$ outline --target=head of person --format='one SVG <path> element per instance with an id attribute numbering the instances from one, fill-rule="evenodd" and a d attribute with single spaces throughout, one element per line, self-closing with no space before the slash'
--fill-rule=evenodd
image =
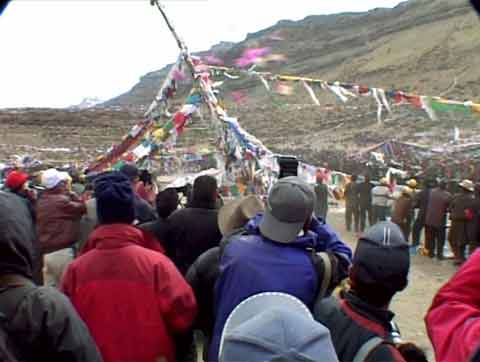
<path id="1" fill-rule="evenodd" d="M 218 187 L 216 178 L 208 175 L 203 175 L 196 178 L 194 182 L 192 191 L 191 195 L 190 206 L 196 208 L 215 209 L 218 195 Z"/>
<path id="2" fill-rule="evenodd" d="M 219 210 L 218 219 L 218 226 L 223 236 L 227 235 L 238 229 L 239 229 L 246 225 L 250 219 L 254 217 L 255 215 L 264 211 L 264 206 L 261 200 L 256 195 L 248 195 L 250 196 L 241 197 L 227 203 Z"/>
<path id="3" fill-rule="evenodd" d="M 282 293 L 260 293 L 245 300 L 234 309 L 228 318 L 222 333 L 219 352 L 219 362 L 232 362 L 247 361 L 256 362 L 275 361 L 306 362 L 311 361 L 334 362 L 338 361 L 329 331 L 326 327 L 315 321 L 307 307 L 298 299 L 290 295 Z"/>
<path id="4" fill-rule="evenodd" d="M 140 179 L 140 173 L 136 165 L 132 163 L 127 163 L 121 167 L 119 171 L 127 177 L 130 181 L 132 185 L 136 185 Z"/>
<path id="5" fill-rule="evenodd" d="M 2 231 L 0 234 L 0 275 L 14 274 L 23 276 L 29 279 L 32 279 L 33 259 L 34 252 L 33 247 L 35 243 L 35 231 L 29 211 L 25 203 L 17 196 L 11 193 L 0 191 L 0 227 Z"/>
<path id="6" fill-rule="evenodd" d="M 147 170 L 141 170 L 139 174 L 139 180 L 145 185 L 151 185 L 152 183 L 152 174 Z"/>
<path id="7" fill-rule="evenodd" d="M 414 179 L 410 179 L 409 181 L 408 179 L 407 186 L 413 190 L 416 189 L 417 185 L 417 181 Z"/>
<path id="8" fill-rule="evenodd" d="M 59 171 L 53 168 L 44 171 L 41 176 L 41 182 L 42 186 L 49 190 L 55 190 L 64 191 L 68 189 L 68 184 L 71 179 L 68 173 Z"/>
<path id="9" fill-rule="evenodd" d="M 312 187 L 296 176 L 291 176 L 279 180 L 272 188 L 268 196 L 266 208 L 259 226 L 261 234 L 265 237 L 271 240 L 282 243 L 289 243 L 295 240 L 301 231 L 310 223 L 315 204 L 315 194 Z"/>
<path id="10" fill-rule="evenodd" d="M 370 183 L 371 179 L 369 174 L 366 174 L 364 177 L 364 182 L 366 183 Z"/>
<path id="11" fill-rule="evenodd" d="M 387 178 L 383 177 L 385 178 L 381 178 L 380 181 L 380 185 L 384 186 L 388 186 L 388 182 Z"/>
<path id="12" fill-rule="evenodd" d="M 357 181 L 358 177 L 357 175 L 352 175 L 351 178 L 351 182 L 354 183 Z"/>
<path id="13" fill-rule="evenodd" d="M 353 293 L 363 300 L 372 305 L 381 308 L 387 308 L 395 294 L 405 289 L 408 284 L 408 275 L 410 267 L 410 260 L 409 247 L 400 228 L 395 224 L 391 222 L 381 222 L 369 228 L 359 240 L 354 254 L 352 266 L 350 270 L 350 280 Z"/>
<path id="14" fill-rule="evenodd" d="M 323 181 L 323 177 L 322 173 L 318 172 L 317 171 L 316 178 L 317 183 L 322 184 L 324 180 Z"/>
<path id="15" fill-rule="evenodd" d="M 99 224 L 132 224 L 135 219 L 134 193 L 130 179 L 124 174 L 117 171 L 113 171 L 101 175 L 96 178 L 94 184 L 94 195 L 96 199 L 96 204 Z"/>
<path id="16" fill-rule="evenodd" d="M 447 186 L 447 182 L 444 180 L 442 179 L 437 182 L 438 188 L 442 190 L 446 190 Z"/>
<path id="17" fill-rule="evenodd" d="M 21 191 L 25 189 L 27 185 L 27 183 L 29 179 L 29 175 L 23 172 L 19 171 L 13 171 L 8 174 L 8 175 L 5 181 L 5 186 L 11 191 L 16 193 Z"/>
<path id="18" fill-rule="evenodd" d="M 459 183 L 459 185 L 463 193 L 469 194 L 475 192 L 475 186 L 473 182 L 469 180 L 463 180 L 463 181 Z"/>
<path id="19" fill-rule="evenodd" d="M 177 191 L 173 188 L 167 188 L 157 194 L 156 199 L 156 207 L 157 213 L 160 218 L 165 219 L 169 217 L 178 207 L 179 199 Z"/>

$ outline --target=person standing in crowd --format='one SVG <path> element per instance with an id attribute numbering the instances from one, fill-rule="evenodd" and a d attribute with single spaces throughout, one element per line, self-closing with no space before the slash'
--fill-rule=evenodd
<path id="1" fill-rule="evenodd" d="M 23 172 L 19 171 L 11 171 L 8 175 L 5 181 L 5 185 L 8 191 L 15 194 L 21 198 L 26 204 L 30 212 L 31 217 L 33 222 L 36 223 L 36 215 L 35 210 L 36 196 L 34 192 L 28 187 L 29 175 Z"/>
<path id="2" fill-rule="evenodd" d="M 213 333 L 214 321 L 214 294 L 215 284 L 220 272 L 220 261 L 222 252 L 228 241 L 231 236 L 245 232 L 244 226 L 256 215 L 264 211 L 264 207 L 260 199 L 254 195 L 241 197 L 227 203 L 219 210 L 218 217 L 218 225 L 223 237 L 222 241 L 220 246 L 212 248 L 200 255 L 188 270 L 186 275 L 186 279 L 194 291 L 198 306 L 198 313 L 195 328 L 199 330 L 203 333 L 206 347 L 203 348 L 205 356 L 204 360 L 208 362 L 207 354 L 210 341 Z"/>
<path id="3" fill-rule="evenodd" d="M 218 212 L 216 205 L 218 191 L 216 179 L 212 176 L 204 175 L 196 178 L 194 182 L 191 201 L 187 208 L 178 210 L 171 215 L 167 220 L 170 225 L 170 230 L 168 239 L 166 242 L 166 249 L 172 251 L 172 260 L 180 271 L 184 274 L 197 258 L 204 252 L 214 247 L 219 245 L 222 236 L 217 223 Z"/>
<path id="4" fill-rule="evenodd" d="M 360 231 L 363 232 L 365 231 L 367 220 L 370 227 L 374 224 L 374 220 L 372 206 L 372 190 L 374 187 L 370 180 L 370 176 L 365 174 L 364 181 L 358 185 L 359 199 L 359 204 L 360 208 L 359 212 L 360 224 Z"/>
<path id="5" fill-rule="evenodd" d="M 393 197 L 389 187 L 388 181 L 385 177 L 380 180 L 380 185 L 375 186 L 371 191 L 372 195 L 372 204 L 374 219 L 374 223 L 386 220 L 390 213 L 390 202 Z"/>
<path id="6" fill-rule="evenodd" d="M 431 191 L 433 186 L 433 182 L 431 180 L 427 180 L 423 189 L 415 195 L 414 200 L 414 208 L 419 209 L 413 226 L 412 233 L 412 246 L 417 248 L 420 244 L 421 234 L 423 228 L 425 228 L 426 217 Z"/>
<path id="7" fill-rule="evenodd" d="M 27 205 L 33 226 L 36 227 L 36 213 L 35 209 L 36 205 L 36 193 L 28 187 L 29 175 L 20 171 L 11 171 L 8 175 L 5 181 L 5 186 L 8 191 L 20 197 L 23 202 Z M 43 284 L 43 255 L 42 255 L 38 239 L 36 238 L 33 246 L 34 250 L 34 281 L 39 285 Z"/>
<path id="8" fill-rule="evenodd" d="M 315 206 L 315 215 L 316 217 L 325 221 L 327 220 L 328 206 L 328 199 L 329 193 L 328 186 L 324 182 L 323 173 L 317 173 L 316 178 L 317 182 L 315 186 L 316 201 Z"/>
<path id="9" fill-rule="evenodd" d="M 62 284 L 62 290 L 69 298 L 89 328 L 106 362 L 130 361 L 143 362 L 161 361 L 176 362 L 176 336 L 189 330 L 196 315 L 196 303 L 192 290 L 170 260 L 162 254 L 141 246 L 143 235 L 141 230 L 132 225 L 135 218 L 135 194 L 129 179 L 120 172 L 111 172 L 98 177 L 95 183 L 95 193 L 97 200 L 97 211 L 100 225 L 96 228 L 91 237 L 93 248 L 73 261 L 66 270 Z"/>
<path id="10" fill-rule="evenodd" d="M 46 287 L 38 287 L 32 282 L 33 268 L 33 245 L 36 239 L 35 231 L 28 208 L 18 197 L 10 193 L 0 191 L 0 270 L 0 308 L 2 315 L 2 328 L 8 336 L 8 346 L 13 360 L 29 362 L 38 361 L 81 362 L 101 362 L 102 358 L 85 324 L 80 318 L 67 298 L 55 289 Z"/>
<path id="11" fill-rule="evenodd" d="M 46 189 L 42 194 L 37 202 L 36 208 L 37 222 L 37 229 L 41 250 L 45 254 L 73 246 L 78 241 L 80 228 L 80 220 L 82 216 L 86 211 L 85 204 L 75 195 L 67 190 L 68 173 L 60 172 L 55 169 L 48 169 L 42 173 L 42 184 Z"/>
<path id="12" fill-rule="evenodd" d="M 411 216 L 413 208 L 413 190 L 407 186 L 402 189 L 401 195 L 394 203 L 391 221 L 398 225 L 402 231 L 406 240 L 408 241 L 409 227 L 411 220 Z"/>
<path id="13" fill-rule="evenodd" d="M 153 207 L 146 201 L 138 195 L 137 191 L 137 186 L 140 180 L 140 173 L 136 165 L 131 163 L 123 165 L 120 169 L 120 172 L 127 176 L 130 180 L 134 191 L 135 201 L 135 222 L 138 224 L 154 221 L 156 217 Z"/>
<path id="14" fill-rule="evenodd" d="M 301 301 L 290 295 L 282 293 L 261 293 L 247 299 L 235 308 L 229 317 L 223 331 L 219 356 L 219 362 L 237 362 L 241 361 L 258 362 L 272 361 L 307 362 L 313 361 L 334 362 L 338 361 L 332 342 L 329 330 L 319 323 L 315 322 L 310 311 Z"/>
<path id="15" fill-rule="evenodd" d="M 243 233 L 233 235 L 229 237 L 220 259 L 220 274 L 217 280 L 215 291 L 215 318 L 214 331 L 209 351 L 208 361 L 217 361 L 221 334 L 228 317 L 235 307 L 250 296 L 265 292 L 282 292 L 296 297 L 311 308 L 318 295 L 327 295 L 347 274 L 351 259 L 351 249 L 343 243 L 329 226 L 313 216 L 315 197 L 313 189 L 297 177 L 287 177 L 279 180 L 270 191 L 265 212 L 250 220 Z"/>
<path id="16" fill-rule="evenodd" d="M 433 189 L 430 194 L 425 223 L 425 246 L 428 252 L 428 256 L 432 259 L 435 255 L 435 251 L 438 260 L 442 260 L 446 233 L 445 234 L 446 224 L 446 217 L 451 202 L 452 196 L 446 189 L 446 185 L 445 181 L 441 180 L 438 185 L 438 187 Z"/>
<path id="17" fill-rule="evenodd" d="M 409 242 L 413 224 L 415 217 L 414 201 L 417 193 L 417 188 L 418 184 L 416 180 L 414 179 L 409 179 L 407 183 L 407 187 L 409 187 L 412 191 L 411 195 L 412 201 L 412 207 L 410 208 L 410 212 L 406 220 L 405 236 L 407 243 Z"/>
<path id="18" fill-rule="evenodd" d="M 425 318 L 427 332 L 435 352 L 435 360 L 439 362 L 462 361 L 480 362 L 480 345 L 479 341 L 480 331 L 480 279 L 480 251 L 476 251 L 460 268 L 456 274 L 438 291 Z"/>
<path id="19" fill-rule="evenodd" d="M 314 312 L 314 318 L 329 329 L 336 352 L 340 361 L 352 361 L 383 362 L 387 361 L 404 362 L 405 360 L 395 345 L 394 334 L 397 330 L 393 324 L 394 313 L 388 309 L 395 294 L 407 288 L 410 263 L 409 247 L 405 240 L 403 233 L 396 224 L 389 222 L 381 222 L 368 229 L 358 242 L 353 259 L 353 263 L 349 273 L 351 286 L 350 290 L 341 292 L 339 297 L 335 296 L 318 300 L 315 305 Z"/>
<path id="20" fill-rule="evenodd" d="M 137 194 L 144 200 L 148 202 L 150 205 L 154 205 L 155 203 L 156 194 L 158 193 L 158 189 L 152 179 L 152 174 L 147 170 L 142 170 L 139 175 L 139 182 L 137 183 L 136 190 Z"/>
<path id="21" fill-rule="evenodd" d="M 460 265 L 465 261 L 465 256 L 466 248 L 469 244 L 470 254 L 474 251 L 477 245 L 477 239 L 479 206 L 474 194 L 475 186 L 471 180 L 465 180 L 458 184 L 461 189 L 461 193 L 453 198 L 451 205 L 450 219 L 452 220 L 449 236 L 449 241 L 455 256 L 455 264 Z"/>
<path id="22" fill-rule="evenodd" d="M 171 214 L 177 210 L 179 203 L 179 199 L 177 191 L 171 187 L 158 193 L 155 200 L 158 219 L 154 221 L 140 225 L 140 228 L 151 235 L 166 248 L 166 255 L 172 258 L 174 251 L 168 248 L 166 242 L 168 240 L 171 227 L 168 218 Z"/>
<path id="23" fill-rule="evenodd" d="M 346 207 L 345 216 L 346 227 L 347 231 L 351 231 L 352 221 L 352 217 L 353 219 L 355 232 L 359 232 L 359 194 L 358 189 L 357 178 L 356 174 L 351 176 L 351 181 L 346 185 L 344 194 L 345 198 L 345 203 Z"/>

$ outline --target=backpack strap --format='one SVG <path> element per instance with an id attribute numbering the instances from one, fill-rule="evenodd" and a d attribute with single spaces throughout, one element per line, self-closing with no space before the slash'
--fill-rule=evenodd
<path id="1" fill-rule="evenodd" d="M 332 263 L 328 254 L 329 253 L 323 252 L 317 253 L 313 248 L 310 253 L 312 262 L 318 277 L 317 298 L 323 298 L 327 296 L 327 292 L 331 282 L 333 270 Z"/>
<path id="2" fill-rule="evenodd" d="M 383 343 L 386 342 L 381 338 L 376 336 L 367 340 L 360 348 L 357 352 L 353 360 L 353 362 L 365 362 L 366 359 L 372 351 Z"/>

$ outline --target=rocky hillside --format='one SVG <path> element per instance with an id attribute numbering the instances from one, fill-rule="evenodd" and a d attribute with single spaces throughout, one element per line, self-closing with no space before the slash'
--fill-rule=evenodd
<path id="1" fill-rule="evenodd" d="M 256 69 L 286 74 L 312 76 L 331 81 L 343 81 L 434 96 L 441 95 L 458 99 L 478 99 L 480 92 L 480 69 L 477 65 L 480 52 L 480 21 L 466 0 L 409 0 L 392 9 L 375 9 L 365 13 L 347 13 L 332 15 L 309 16 L 301 21 L 281 21 L 269 28 L 248 35 L 244 41 L 237 44 L 227 43 L 203 53 L 219 57 L 231 66 L 246 48 L 271 46 L 273 53 L 285 55 L 287 61 L 283 64 L 270 64 Z M 319 94 L 322 107 L 312 106 L 310 98 L 300 85 L 290 96 L 268 95 L 258 80 L 234 80 L 225 82 L 224 91 L 230 113 L 240 117 L 242 124 L 274 150 L 299 154 L 311 162 L 320 162 L 326 150 L 354 152 L 360 148 L 390 138 L 430 144 L 446 143 L 451 137 L 451 129 L 455 126 L 461 127 L 463 137 L 473 136 L 478 132 L 475 118 L 457 114 L 444 114 L 438 122 L 429 121 L 425 114 L 405 106 L 399 107 L 383 126 L 376 123 L 376 107 L 372 99 L 363 99 L 342 105 L 330 94 Z M 121 106 L 144 106 L 150 102 L 168 68 L 147 74 L 129 92 L 111 100 L 106 104 Z M 230 102 L 232 90 L 242 90 L 247 94 L 246 103 L 241 105 Z"/>

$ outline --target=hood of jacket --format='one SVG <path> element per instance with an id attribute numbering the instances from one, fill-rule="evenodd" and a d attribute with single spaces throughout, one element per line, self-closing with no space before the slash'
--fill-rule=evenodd
<path id="1" fill-rule="evenodd" d="M 315 248 L 317 244 L 317 240 L 318 236 L 315 232 L 311 231 L 307 231 L 300 235 L 293 241 L 287 244 L 281 244 L 284 245 L 289 245 L 306 249 L 307 248 Z M 263 239 L 270 240 L 261 234 L 259 227 L 261 221 L 263 217 L 263 213 L 259 213 L 254 217 L 246 224 L 245 229 L 248 234 L 255 235 L 261 235 Z M 274 241 L 270 242 L 278 243 Z"/>
<path id="2" fill-rule="evenodd" d="M 35 234 L 34 226 L 27 206 L 23 200 L 18 196 L 12 193 L 0 191 L 0 275 L 11 274 L 19 274 L 31 279 L 32 275 Z"/>

